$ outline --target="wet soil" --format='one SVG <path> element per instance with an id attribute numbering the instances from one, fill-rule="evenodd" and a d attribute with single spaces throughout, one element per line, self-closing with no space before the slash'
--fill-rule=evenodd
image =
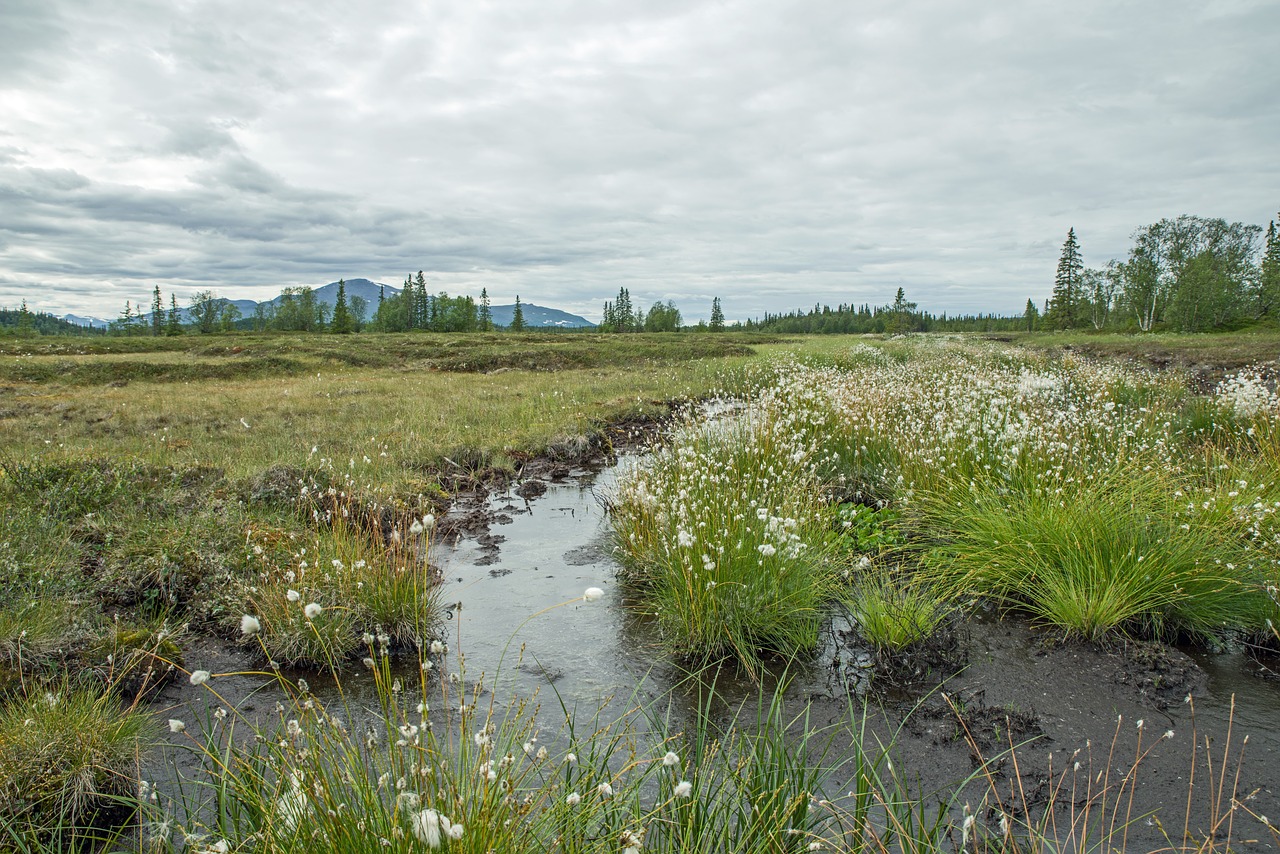
<path id="1" fill-rule="evenodd" d="M 1210 744 L 1216 770 L 1226 749 L 1232 775 L 1243 736 L 1249 738 L 1236 789 L 1256 814 L 1280 815 L 1280 682 L 1258 678 L 1254 660 L 1241 654 L 1214 655 L 1137 642 L 1109 646 L 1057 642 L 1017 617 L 979 611 L 956 632 L 950 661 L 934 660 L 912 680 L 888 683 L 866 678 L 870 654 L 851 646 L 836 616 L 822 647 L 811 659 L 789 667 L 785 700 L 789 714 L 807 711 L 811 725 L 834 727 L 828 762 L 854 755 L 850 732 L 864 731 L 864 746 L 889 745 L 897 771 L 919 794 L 952 793 L 965 780 L 960 801 L 977 805 L 994 790 L 1012 813 L 1043 804 L 1062 772 L 1080 760 L 1086 770 L 1124 775 L 1142 753 L 1133 817 L 1163 806 L 1173 811 L 1165 825 L 1180 829 L 1193 758 L 1197 780 L 1205 780 L 1204 746 Z M 739 708 L 753 708 L 761 688 L 731 669 L 695 679 L 661 650 L 652 625 L 619 586 L 606 525 L 606 499 L 621 466 L 603 467 L 603 455 L 572 463 L 547 460 L 525 468 L 529 477 L 521 486 L 481 487 L 464 494 L 439 522 L 441 535 L 430 558 L 441 572 L 450 646 L 466 651 L 464 680 L 506 697 L 539 695 L 545 709 L 565 707 L 589 717 L 610 701 L 601 719 L 619 716 L 638 700 L 660 699 L 678 728 L 702 701 L 711 680 L 727 719 Z M 278 689 L 269 673 L 215 679 L 222 701 L 272 719 Z M 223 673 L 260 667 L 247 652 L 206 638 L 187 651 L 187 666 Z M 157 701 L 170 717 L 198 716 L 185 708 L 190 702 L 207 713 L 216 699 L 180 680 L 166 687 Z M 356 665 L 342 675 L 343 702 L 355 709 L 376 709 L 371 678 Z M 1155 827 L 1141 820 L 1130 835 L 1131 850 L 1150 850 L 1164 844 Z M 335 696 L 329 678 L 305 673 L 318 697 Z M 581 593 L 593 585 L 607 591 L 602 601 L 584 603 Z M 831 791 L 843 791 L 850 783 L 841 769 L 832 774 Z M 1192 829 L 1208 827 L 1210 818 L 1196 805 Z M 1268 838 L 1245 850 L 1275 850 Z M 769 679 L 785 678 L 781 664 Z"/>

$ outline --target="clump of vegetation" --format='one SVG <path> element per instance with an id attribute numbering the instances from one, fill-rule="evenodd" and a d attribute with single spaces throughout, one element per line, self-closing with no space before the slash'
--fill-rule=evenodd
<path id="1" fill-rule="evenodd" d="M 1205 637 L 1223 629 L 1256 630 L 1267 616 L 1262 573 L 1223 513 L 1200 508 L 1190 513 L 1165 474 L 1127 470 L 1100 473 L 1091 481 L 1074 485 L 1069 498 L 1042 491 L 1014 491 L 993 482 L 931 496 L 916 509 L 930 520 L 943 542 L 928 551 L 929 563 L 950 577 L 955 589 L 990 596 L 1028 611 L 1048 624 L 1093 641 L 1119 630 L 1145 637 L 1166 637 L 1181 632 Z"/>
<path id="2" fill-rule="evenodd" d="M 821 491 L 810 460 L 812 449 L 767 410 L 759 410 L 704 425 L 690 422 L 621 483 L 611 505 L 611 518 L 626 579 L 644 596 L 643 610 L 654 614 L 670 647 L 696 659 L 731 654 L 754 672 L 762 650 L 791 654 L 814 647 L 824 606 L 832 591 L 832 571 L 824 553 Z"/>
<path id="3" fill-rule="evenodd" d="M 443 615 L 438 593 L 438 578 L 427 561 L 435 526 L 434 517 L 410 518 L 384 536 L 381 527 L 368 531 L 340 512 L 326 521 L 323 531 L 300 540 L 283 537 L 273 530 L 258 531 L 249 539 L 250 559 L 257 571 L 239 583 L 240 608 L 227 610 L 225 628 L 235 633 L 242 611 L 253 615 L 261 626 L 249 642 L 262 648 L 273 662 L 329 667 L 356 653 L 374 635 L 399 649 L 418 649 L 435 633 Z"/>
<path id="4" fill-rule="evenodd" d="M 137 708 L 123 708 L 114 696 L 68 685 L 30 691 L 0 706 L 0 826 L 24 831 L 23 835 L 39 836 L 57 831 L 68 833 L 92 824 L 97 813 L 122 808 L 127 816 L 136 806 L 136 757 L 156 734 L 155 718 L 147 711 Z"/>
<path id="5" fill-rule="evenodd" d="M 887 661 L 903 654 L 933 638 L 943 626 L 948 616 L 955 608 L 942 588 L 935 582 L 920 574 L 911 574 L 899 569 L 867 566 L 841 597 L 860 638 Z"/>

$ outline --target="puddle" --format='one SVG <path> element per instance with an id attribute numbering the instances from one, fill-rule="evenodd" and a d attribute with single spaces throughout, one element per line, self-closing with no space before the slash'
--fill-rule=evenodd
<path id="1" fill-rule="evenodd" d="M 1237 790 L 1256 814 L 1280 815 L 1280 682 L 1256 678 L 1244 656 L 1192 654 L 1141 644 L 1125 652 L 1075 644 L 1046 647 L 1026 622 L 976 615 L 961 630 L 962 669 L 917 693 L 850 696 L 848 685 L 865 683 L 859 653 L 839 643 L 839 626 L 828 627 L 822 649 L 790 670 L 786 704 L 792 715 L 808 708 L 810 724 L 823 727 L 866 714 L 868 734 L 884 743 L 896 736 L 895 761 L 918 792 L 948 791 L 979 768 L 942 692 L 967 711 L 975 739 L 990 757 L 1009 745 L 1005 721 L 1014 722 L 1014 742 L 1031 741 L 1020 749 L 1017 772 L 1005 761 L 995 772 L 1006 792 L 1019 781 L 1028 792 L 1043 792 L 1050 766 L 1057 772 L 1086 757 L 1091 744 L 1095 769 L 1123 775 L 1132 763 L 1139 737 L 1148 748 L 1133 816 L 1163 805 L 1171 833 L 1181 829 L 1194 728 L 1185 695 L 1193 695 L 1197 741 L 1211 740 L 1216 774 L 1228 724 L 1232 720 L 1233 759 L 1245 734 L 1249 739 Z M 498 699 L 540 694 L 544 708 L 556 708 L 553 690 L 569 708 L 588 718 L 609 698 L 618 698 L 603 719 L 628 711 L 624 701 L 639 688 L 642 698 L 671 697 L 671 714 L 678 723 L 698 704 L 698 686 L 659 648 L 652 624 L 636 611 L 616 581 L 617 566 L 610 555 L 603 501 L 627 461 L 595 473 L 579 470 L 539 488 L 492 494 L 463 512 L 488 511 L 489 526 L 435 547 L 431 559 L 443 569 L 442 599 L 450 605 L 449 644 L 465 651 L 466 681 L 492 687 L 499 671 Z M 258 706 L 262 714 L 275 707 L 268 677 L 234 677 L 219 681 L 228 701 Z M 722 672 L 714 687 L 725 708 L 754 707 L 759 689 L 745 678 Z M 341 675 L 346 704 L 375 713 L 371 677 L 356 667 Z M 243 653 L 213 649 L 188 655 L 194 665 L 220 671 L 245 664 Z M 182 682 L 166 688 L 165 701 L 175 706 L 209 700 Z M 1164 844 L 1153 826 L 1139 822 L 1129 837 L 1146 847 Z M 302 673 L 322 699 L 334 690 L 324 677 Z M 833 744 L 828 762 L 851 754 L 847 735 Z M 605 597 L 589 604 L 580 598 L 587 587 L 602 587 Z M 971 783 L 965 797 L 977 805 L 985 784 Z M 838 792 L 847 784 L 837 772 L 831 789 Z M 1197 808 L 1192 829 L 1205 829 Z M 1248 850 L 1275 850 L 1268 840 Z M 1210 786 L 1198 783 L 1197 794 L 1208 795 Z M 204 662 L 201 654 L 229 659 Z M 1227 792 L 1235 766 L 1228 763 Z"/>

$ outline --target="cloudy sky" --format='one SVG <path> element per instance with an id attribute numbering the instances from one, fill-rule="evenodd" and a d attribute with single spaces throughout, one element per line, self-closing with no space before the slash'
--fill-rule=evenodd
<path id="1" fill-rule="evenodd" d="M 555 306 L 598 319 L 602 302 L 624 285 L 640 305 L 672 298 L 688 318 L 705 317 L 719 295 L 730 320 L 822 302 L 888 303 L 898 287 L 929 310 L 1020 312 L 1028 297 L 1046 298 L 1062 241 L 1074 225 L 1089 265 L 1123 255 L 1135 227 L 1184 212 L 1264 224 L 1280 209 L 1280 3 L 1270 0 L 1039 3 L 1032 0 L 387 0 L 4 0 L 0 5 L 0 305 L 116 316 L 127 299 L 147 301 L 154 284 L 180 298 L 209 287 L 230 298 L 270 299 L 283 286 L 364 277 L 395 284 L 422 268 L 435 289 Z"/>

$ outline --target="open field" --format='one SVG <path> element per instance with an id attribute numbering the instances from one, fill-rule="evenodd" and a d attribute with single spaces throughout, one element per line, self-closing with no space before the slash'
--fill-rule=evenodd
<path id="1" fill-rule="evenodd" d="M 877 749 L 847 746 L 866 718 L 843 715 L 839 758 L 827 754 L 834 729 L 812 726 L 762 687 L 757 711 L 727 724 L 708 714 L 681 728 L 644 700 L 619 720 L 581 722 L 492 695 L 445 647 L 435 544 L 457 534 L 446 512 L 454 499 L 493 484 L 593 463 L 677 410 L 684 416 L 609 496 L 622 585 L 636 611 L 655 612 L 656 649 L 689 667 L 733 660 L 758 677 L 781 658 L 812 657 L 834 612 L 892 680 L 895 664 L 944 651 L 977 603 L 1030 622 L 1054 644 L 1185 643 L 1204 648 L 1274 645 L 1280 565 L 1280 442 L 1274 364 L 1198 396 L 1187 380 L 1276 359 L 1277 337 L 1027 339 L 1026 349 L 962 338 L 788 340 L 734 336 L 474 336 L 128 339 L 5 342 L 1 357 L 0 686 L 0 820 L 27 844 L 63 844 L 72 825 L 108 826 L 139 812 L 146 821 L 136 846 L 194 846 L 286 850 L 439 847 L 451 850 L 908 850 L 1054 850 L 1059 844 L 1121 846 L 1130 816 L 1117 812 L 1134 778 L 1105 783 L 1061 766 L 1054 797 L 965 819 L 956 793 L 923 800 Z M 218 696 L 219 679 L 185 656 L 214 641 L 272 675 L 271 662 L 331 675 L 373 667 L 382 733 L 366 742 L 344 697 L 318 703 L 293 677 L 279 676 L 279 720 L 255 718 Z M 208 766 L 199 785 L 138 798 L 131 757 L 164 726 L 150 702 L 175 679 L 210 694 L 215 706 L 174 712 L 169 734 Z M 1232 789 L 1218 779 L 1207 818 L 1170 846 L 1194 848 L 1232 815 Z M 710 426 L 684 404 L 716 397 L 747 402 Z M 838 767 L 852 795 L 811 801 Z M 220 791 L 235 808 L 211 819 L 207 800 Z M 1115 356 L 1143 356 L 1158 372 L 1118 365 Z M 970 781 L 996 795 L 984 764 Z M 1266 824 L 1252 818 L 1249 833 L 1276 842 Z M 248 744 L 233 737 L 231 724 L 264 737 Z M 359 803 L 362 820 L 336 807 Z"/>

